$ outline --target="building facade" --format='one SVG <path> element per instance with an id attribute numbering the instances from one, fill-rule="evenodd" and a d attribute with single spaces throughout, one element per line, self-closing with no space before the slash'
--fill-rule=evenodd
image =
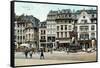
<path id="1" fill-rule="evenodd" d="M 48 13 L 46 23 L 47 21 L 47 46 L 50 48 L 54 48 L 55 46 L 56 34 L 56 28 L 57 30 L 56 25 L 56 21 L 55 20 L 57 12 L 58 11 L 52 11 L 52 10 Z"/>
<path id="2" fill-rule="evenodd" d="M 67 45 L 69 45 L 71 41 L 70 42 L 70 37 L 69 32 L 73 30 L 73 21 L 74 23 L 73 19 L 73 15 L 70 9 L 62 9 L 64 10 L 59 10 L 57 15 L 56 16 L 56 20 L 55 18 L 56 24 L 56 29 L 57 27 L 56 36 L 56 43 L 58 46 L 58 49 L 60 47 L 61 49 L 65 49 L 64 48 L 69 46 Z M 59 43 L 60 44 L 58 44 L 58 43 Z"/>
<path id="3" fill-rule="evenodd" d="M 84 9 L 76 12 L 77 16 L 77 21 L 76 25 L 78 34 L 78 38 L 79 42 L 83 49 L 84 48 L 93 48 L 91 41 L 92 43 L 92 40 L 95 40 L 96 42 L 97 38 L 96 36 L 97 36 L 96 32 L 97 34 L 97 14 L 96 10 L 91 10 L 93 9 L 89 10 L 86 10 Z M 96 46 L 96 45 L 95 44 L 95 46 Z"/>
<path id="4" fill-rule="evenodd" d="M 39 27 L 39 48 L 44 48 L 44 51 L 46 47 L 47 49 L 47 25 L 46 27 L 47 24 L 45 20 L 44 22 L 40 22 Z"/>
<path id="5" fill-rule="evenodd" d="M 97 34 L 97 11 L 93 9 L 84 10 L 86 9 L 81 10 L 73 11 L 69 9 L 61 9 L 63 10 L 52 11 L 52 10 L 47 14 L 47 18 L 46 21 L 42 22 L 41 22 L 36 18 L 30 15 L 30 16 L 25 15 L 27 16 L 21 15 L 22 16 L 17 16 L 15 22 L 15 43 L 19 45 L 20 44 L 26 43 L 31 44 L 35 45 L 34 46 L 34 48 L 41 48 L 41 47 L 45 49 L 46 48 L 51 49 L 49 48 L 54 49 L 63 49 L 69 46 L 70 44 L 74 39 L 75 38 L 71 37 L 71 32 L 74 36 L 75 35 L 77 36 L 75 37 L 78 43 L 82 48 L 82 49 L 86 48 L 84 49 L 91 48 L 96 48 Z M 94 40 L 95 42 L 95 46 L 92 45 L 92 41 Z M 73 31 L 76 31 L 74 32 L 73 34 Z M 74 34 L 75 32 L 77 33 L 75 34 Z"/>
<path id="6" fill-rule="evenodd" d="M 39 40 L 38 42 L 39 37 L 38 33 L 39 34 L 38 30 L 39 32 L 38 27 L 39 29 L 39 20 L 36 18 L 30 15 L 31 16 L 25 15 L 27 16 L 24 15 L 22 15 L 18 17 L 17 18 L 15 22 L 15 37 L 16 35 L 15 40 L 16 44 L 20 46 L 20 44 L 27 44 L 25 43 L 30 44 L 32 44 L 34 48 L 38 48 L 38 44 Z"/>
<path id="7" fill-rule="evenodd" d="M 97 29 L 96 31 L 97 27 L 97 11 L 92 9 L 85 10 L 85 9 L 82 10 L 72 11 L 69 9 L 61 9 L 63 10 L 54 11 L 50 11 L 48 15 L 47 14 L 47 42 L 51 43 L 54 42 L 56 48 L 62 47 L 60 48 L 64 49 L 63 48 L 68 46 L 72 41 L 72 38 L 70 34 L 70 32 L 75 31 L 76 31 L 77 35 L 76 39 L 77 39 L 79 45 L 86 49 L 87 48 L 91 48 L 93 47 L 91 43 L 93 39 L 94 40 L 96 41 Z M 49 37 L 53 38 L 54 36 L 55 40 L 53 41 L 48 41 L 50 39 L 48 39 Z"/>

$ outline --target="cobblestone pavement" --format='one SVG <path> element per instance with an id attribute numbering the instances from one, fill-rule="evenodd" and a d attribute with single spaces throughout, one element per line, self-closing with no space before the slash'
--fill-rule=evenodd
<path id="1" fill-rule="evenodd" d="M 91 53 L 83 52 L 71 53 L 67 53 L 63 51 L 59 52 L 57 51 L 53 51 L 52 55 L 50 52 L 46 52 L 44 53 L 45 59 L 40 59 L 40 53 L 36 53 L 34 54 L 33 52 L 33 56 L 31 59 L 28 55 L 28 58 L 26 59 L 23 52 L 16 52 L 15 55 L 15 64 L 16 66 L 25 65 L 36 65 L 47 64 L 62 63 L 68 63 L 81 62 L 92 61 L 96 61 L 96 52 Z"/>

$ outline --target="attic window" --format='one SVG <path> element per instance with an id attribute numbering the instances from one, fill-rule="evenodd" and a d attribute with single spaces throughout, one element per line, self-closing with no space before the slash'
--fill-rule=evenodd
<path id="1" fill-rule="evenodd" d="M 85 18 L 85 16 L 82 17 Z"/>

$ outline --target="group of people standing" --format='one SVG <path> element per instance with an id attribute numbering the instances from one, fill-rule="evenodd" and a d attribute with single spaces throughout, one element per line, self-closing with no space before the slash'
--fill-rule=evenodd
<path id="1" fill-rule="evenodd" d="M 24 51 L 25 57 L 26 59 L 28 57 L 28 53 L 31 59 L 33 54 L 33 53 L 32 49 L 30 52 L 28 49 L 28 48 Z"/>
<path id="2" fill-rule="evenodd" d="M 30 47 L 31 48 L 26 48 L 24 52 L 25 56 L 25 58 L 28 58 L 28 54 L 29 55 L 31 59 L 33 55 L 33 51 L 34 52 L 32 48 Z M 41 48 L 39 52 L 40 56 L 40 59 L 44 59 L 44 50 L 42 49 Z"/>

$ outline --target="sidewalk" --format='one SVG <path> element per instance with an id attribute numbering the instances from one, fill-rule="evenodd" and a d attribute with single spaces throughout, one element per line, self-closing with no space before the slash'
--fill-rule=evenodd
<path id="1" fill-rule="evenodd" d="M 50 60 L 40 59 L 42 60 L 38 59 L 15 59 L 15 65 L 18 66 L 31 65 L 40 65 L 47 64 L 51 64 L 64 63 L 68 63 L 81 62 L 85 62 L 83 61 L 79 61 L 67 60 Z"/>
<path id="2" fill-rule="evenodd" d="M 55 51 L 51 54 L 50 52 L 46 52 L 44 53 L 45 59 L 40 60 L 42 59 L 40 59 L 40 54 L 39 53 L 35 53 L 35 55 L 33 52 L 33 56 L 31 60 L 29 56 L 28 56 L 27 60 L 24 55 L 24 53 L 17 52 L 15 55 L 15 63 L 17 66 L 22 65 L 34 65 L 47 64 L 61 63 L 68 63 L 81 62 L 92 61 L 96 61 L 96 52 L 91 53 L 81 52 L 73 53 L 69 53 L 69 54 L 63 51 L 61 52 Z"/>

